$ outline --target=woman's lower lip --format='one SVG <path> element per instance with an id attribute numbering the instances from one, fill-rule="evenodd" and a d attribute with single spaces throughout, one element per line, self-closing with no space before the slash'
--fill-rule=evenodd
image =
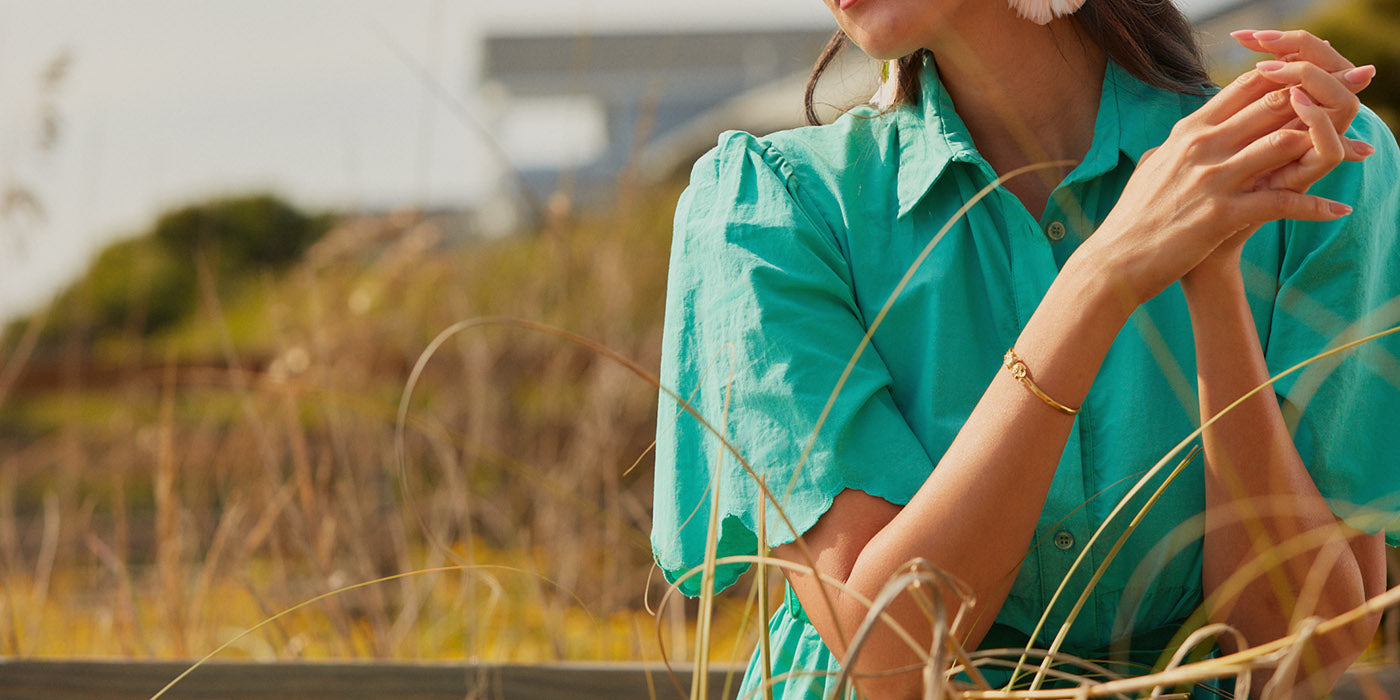
<path id="1" fill-rule="evenodd" d="M 839 9 L 846 10 L 856 4 L 860 0 L 840 0 L 839 5 Z"/>

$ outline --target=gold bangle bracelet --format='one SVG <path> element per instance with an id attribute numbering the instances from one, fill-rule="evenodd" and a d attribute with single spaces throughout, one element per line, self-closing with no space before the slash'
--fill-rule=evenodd
<path id="1" fill-rule="evenodd" d="M 1031 392 L 1045 403 L 1056 410 L 1067 415 L 1073 416 L 1079 413 L 1081 409 L 1066 406 L 1053 399 L 1041 390 L 1034 382 L 1030 376 L 1028 367 L 1016 354 L 1013 348 L 1008 349 L 1004 357 L 1004 366 L 1014 378 L 1024 384 Z"/>

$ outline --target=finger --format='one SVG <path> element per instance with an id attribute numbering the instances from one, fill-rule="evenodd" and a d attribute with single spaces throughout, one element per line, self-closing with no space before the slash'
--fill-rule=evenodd
<path id="1" fill-rule="evenodd" d="M 1322 71 L 1333 78 L 1347 91 L 1354 95 L 1366 89 L 1372 82 L 1377 73 L 1377 68 L 1373 65 L 1369 64 L 1362 67 L 1333 72 Z M 1260 61 L 1256 68 L 1261 74 L 1278 82 L 1284 79 L 1276 73 L 1280 68 L 1297 65 L 1317 65 L 1301 61 L 1276 60 Z"/>
<path id="2" fill-rule="evenodd" d="M 1285 168 L 1278 180 L 1278 186 L 1303 193 L 1339 165 L 1347 156 L 1344 139 L 1331 129 L 1331 122 L 1326 113 L 1315 104 L 1306 92 L 1298 88 L 1292 88 L 1291 97 L 1299 119 L 1308 125 L 1308 136 L 1313 145 L 1312 150 L 1300 157 L 1296 168 Z"/>
<path id="3" fill-rule="evenodd" d="M 1333 73 L 1354 93 L 1359 93 L 1370 85 L 1377 73 L 1376 65 L 1369 64 L 1359 67 Z"/>
<path id="4" fill-rule="evenodd" d="M 1267 53 L 1262 44 L 1253 36 L 1261 30 L 1245 29 L 1230 32 L 1230 36 L 1247 49 L 1257 52 Z"/>
<path id="5" fill-rule="evenodd" d="M 1311 63 L 1302 61 L 1289 63 L 1278 61 L 1263 61 L 1257 68 L 1263 77 L 1270 81 L 1285 85 L 1299 85 L 1306 90 L 1310 97 L 1330 113 L 1330 117 L 1337 132 L 1345 132 L 1359 111 L 1360 101 L 1341 80 Z"/>
<path id="6" fill-rule="evenodd" d="M 1277 59 L 1289 62 L 1302 60 L 1311 62 L 1338 77 L 1354 92 L 1359 92 L 1369 85 L 1375 74 L 1375 66 L 1357 67 L 1333 48 L 1329 43 L 1303 31 L 1298 34 L 1304 38 L 1302 42 L 1313 48 L 1306 50 L 1291 41 L 1288 33 L 1271 30 L 1241 30 L 1230 33 L 1241 45 L 1250 50 L 1263 53 L 1274 53 Z M 1257 35 L 1272 39 L 1277 36 L 1277 40 L 1270 41 L 1268 46 L 1258 40 Z"/>
<path id="7" fill-rule="evenodd" d="M 1208 125 L 1216 125 L 1226 120 L 1243 108 L 1279 86 L 1278 81 L 1265 79 L 1261 72 L 1257 69 L 1242 74 L 1224 88 L 1188 119 L 1202 121 Z M 1368 66 L 1361 69 L 1347 70 L 1333 77 L 1345 83 L 1349 90 L 1357 92 L 1369 85 L 1375 74 L 1375 66 Z"/>
<path id="8" fill-rule="evenodd" d="M 1286 62 L 1276 61 L 1261 61 L 1256 68 L 1265 79 L 1283 85 L 1300 85 L 1325 108 L 1336 110 L 1347 110 L 1359 107 L 1359 101 L 1348 83 L 1344 83 L 1344 78 L 1322 70 L 1319 66 L 1306 61 Z"/>
<path id="9" fill-rule="evenodd" d="M 1363 161 L 1376 153 L 1376 148 L 1368 142 L 1350 138 L 1344 135 L 1342 139 L 1346 155 L 1345 160 L 1356 162 Z M 1306 127 L 1301 120 L 1296 118 L 1280 128 L 1283 129 L 1305 131 Z"/>
<path id="10" fill-rule="evenodd" d="M 1231 36 L 1237 40 L 1241 45 L 1247 49 L 1255 52 L 1273 54 L 1275 58 L 1286 61 L 1295 60 L 1297 56 L 1296 52 L 1281 53 L 1275 54 L 1265 47 L 1261 42 L 1254 38 L 1254 35 L 1260 33 L 1260 30 L 1240 30 L 1231 33 Z"/>
<path id="11" fill-rule="evenodd" d="M 1342 134 L 1341 139 L 1344 155 L 1344 160 L 1354 162 L 1360 162 L 1365 160 L 1376 153 L 1376 149 L 1367 142 L 1347 137 Z"/>
<path id="12" fill-rule="evenodd" d="M 1290 91 L 1291 103 L 1295 112 L 1308 128 L 1308 134 L 1313 143 L 1313 149 L 1318 155 L 1331 162 L 1333 166 L 1341 162 L 1343 151 L 1342 137 L 1332 128 L 1332 122 L 1328 113 L 1312 99 L 1311 94 L 1299 87 L 1293 87 Z"/>
<path id="13" fill-rule="evenodd" d="M 1356 162 L 1363 161 L 1378 152 L 1374 146 L 1364 141 L 1343 136 L 1343 143 L 1346 153 L 1345 160 Z M 1295 118 L 1280 128 L 1283 129 L 1305 131 L 1307 127 L 1301 119 Z"/>
<path id="14" fill-rule="evenodd" d="M 1266 78 L 1274 82 L 1301 81 L 1299 74 L 1305 72 L 1313 76 L 1317 80 L 1323 80 L 1323 76 L 1327 76 L 1349 94 L 1355 95 L 1368 87 L 1378 72 L 1374 65 L 1368 65 L 1343 71 L 1327 72 L 1314 64 L 1302 61 L 1267 60 L 1258 63 L 1256 69 Z M 1314 68 L 1304 68 L 1310 65 Z"/>
<path id="15" fill-rule="evenodd" d="M 1275 89 L 1247 105 L 1231 116 L 1217 127 L 1218 132 L 1225 141 L 1225 147 L 1232 151 L 1238 150 L 1274 132 L 1289 128 L 1290 124 L 1296 121 L 1298 130 L 1305 130 L 1305 124 L 1298 120 L 1290 100 L 1288 89 Z"/>
<path id="16" fill-rule="evenodd" d="M 1283 167 L 1268 178 L 1266 187 L 1304 192 L 1343 161 L 1345 153 L 1342 139 L 1334 131 L 1326 113 L 1313 102 L 1305 91 L 1295 87 L 1291 89 L 1291 97 L 1294 108 L 1308 127 L 1307 136 L 1312 145 L 1296 162 Z"/>
<path id="17" fill-rule="evenodd" d="M 1347 138 L 1345 142 L 1347 149 L 1347 155 L 1346 160 L 1351 161 L 1359 161 L 1364 160 L 1377 152 L 1374 146 L 1364 141 Z"/>
<path id="18" fill-rule="evenodd" d="M 1235 185 L 1241 187 L 1254 186 L 1267 188 L 1271 186 L 1270 178 L 1277 172 L 1294 165 L 1311 152 L 1314 146 L 1310 135 L 1307 131 L 1295 130 L 1277 130 L 1258 139 L 1235 154 L 1225 163 L 1225 167 L 1235 174 Z"/>
<path id="19" fill-rule="evenodd" d="M 1352 207 L 1336 201 L 1283 189 L 1268 189 L 1244 194 L 1237 201 L 1237 212 L 1245 220 L 1253 222 L 1265 222 L 1286 219 L 1306 221 L 1329 221 L 1339 219 L 1352 213 Z"/>
<path id="20" fill-rule="evenodd" d="M 1294 59 L 1314 63 L 1330 73 L 1352 69 L 1356 66 L 1333 47 L 1329 42 L 1303 30 L 1282 31 L 1272 30 L 1254 31 L 1253 39 L 1267 52 L 1280 56 L 1293 55 Z"/>
<path id="21" fill-rule="evenodd" d="M 1214 96 L 1188 119 L 1203 121 L 1206 125 L 1217 125 L 1224 122 L 1244 108 L 1270 92 L 1279 89 L 1278 83 L 1267 79 L 1257 69 L 1243 73 Z"/>

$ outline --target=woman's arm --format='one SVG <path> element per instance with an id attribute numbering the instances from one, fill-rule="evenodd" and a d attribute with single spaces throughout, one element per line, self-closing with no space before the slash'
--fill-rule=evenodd
<path id="1" fill-rule="evenodd" d="M 1351 609 L 1385 589 L 1383 535 L 1364 535 L 1338 523 L 1312 481 L 1289 435 L 1272 388 L 1265 388 L 1204 431 L 1206 506 L 1203 581 L 1210 618 L 1236 626 L 1253 645 L 1286 635 L 1306 616 L 1331 617 Z M 1199 270 L 1183 283 L 1195 337 L 1201 416 L 1212 416 L 1269 378 L 1237 263 Z M 1376 615 L 1312 643 L 1295 678 L 1282 681 L 1300 697 L 1324 696 L 1374 635 L 1380 617 Z M 1325 539 L 1282 561 L 1270 562 L 1270 553 L 1294 539 L 1319 536 Z M 1261 567 L 1242 588 L 1221 589 L 1235 572 Z M 1256 673 L 1254 688 L 1261 691 L 1271 673 Z M 1223 647 L 1234 641 L 1228 636 L 1221 639 Z"/>
<path id="2" fill-rule="evenodd" d="M 1112 342 L 1135 307 L 1184 275 L 1235 233 L 1276 218 L 1331 220 L 1344 214 L 1326 201 L 1287 191 L 1254 192 L 1256 180 L 1301 158 L 1311 149 L 1308 133 L 1283 128 L 1294 116 L 1288 105 L 1266 97 L 1278 87 L 1252 71 L 1178 126 L 1164 145 L 1142 161 L 1108 220 L 1071 257 L 1015 343 L 1041 389 L 1064 404 L 1080 406 Z M 843 492 L 804 538 L 821 573 L 839 580 L 870 599 L 909 561 L 919 556 L 964 581 L 976 595 L 978 613 L 956 632 L 970 646 L 977 646 L 1003 603 L 1027 549 L 1073 422 L 1071 417 L 1055 411 L 1004 372 L 998 373 L 925 484 L 903 508 L 854 491 Z M 867 612 L 857 599 L 820 584 L 815 575 L 788 574 L 790 582 L 823 640 L 840 657 Z M 918 655 L 884 625 L 878 625 L 862 650 L 854 672 L 871 673 L 916 664 Z M 866 679 L 860 690 L 869 698 L 904 697 L 918 692 L 920 673 Z M 922 611 L 906 596 L 889 611 L 919 639 L 928 640 L 931 634 Z M 797 544 L 774 548 L 774 556 L 806 564 Z"/>
<path id="3" fill-rule="evenodd" d="M 1266 387 L 1204 431 L 1206 506 L 1203 581 L 1210 618 L 1236 626 L 1253 645 L 1282 637 L 1307 616 L 1332 617 L 1385 590 L 1384 536 L 1366 535 L 1339 523 L 1318 491 L 1291 438 L 1272 387 Z M 1244 290 L 1240 267 L 1244 236 L 1225 243 L 1182 280 L 1195 338 L 1200 407 L 1203 419 L 1216 414 L 1270 377 Z M 1304 32 L 1271 33 L 1253 48 L 1306 58 L 1308 62 L 1274 67 L 1271 77 L 1307 88 L 1291 90 L 1296 112 L 1306 124 L 1332 124 L 1336 130 L 1314 129 L 1315 148 L 1290 171 L 1279 185 L 1304 191 L 1344 159 L 1360 159 L 1368 149 L 1337 136 L 1355 117 L 1360 104 L 1352 93 L 1367 84 L 1375 69 L 1358 70 L 1327 44 Z M 1311 644 L 1293 678 L 1280 679 L 1280 687 L 1299 697 L 1323 696 L 1368 644 L 1380 619 L 1378 614 Z M 1279 548 L 1310 541 L 1298 554 L 1275 561 Z M 1252 685 L 1259 692 L 1272 674 L 1261 670 Z M 1247 578 L 1242 583 L 1230 581 L 1237 573 Z M 1224 637 L 1221 645 L 1231 647 L 1234 638 Z"/>
<path id="4" fill-rule="evenodd" d="M 976 593 L 976 614 L 968 627 L 956 632 L 975 646 L 993 621 L 1024 558 L 1074 419 L 1049 407 L 1003 370 L 996 376 L 931 476 L 903 508 L 858 491 L 844 491 L 804 538 L 816 560 L 817 568 L 871 598 L 910 560 L 921 557 L 959 578 Z M 1090 256 L 1071 258 L 1020 336 L 1016 349 L 1046 393 L 1071 406 L 1081 404 L 1108 349 L 1131 310 Z M 828 608 L 815 575 L 788 573 L 789 580 L 815 627 L 838 658 L 868 611 L 856 600 L 828 587 L 833 606 Z M 862 649 L 855 673 L 870 673 L 917 663 L 917 655 L 881 624 Z M 864 680 L 860 687 L 865 698 L 902 697 L 919 686 L 919 673 Z M 930 638 L 925 616 L 913 600 L 904 595 L 888 611 L 919 639 Z M 794 543 L 774 548 L 775 557 L 806 563 Z"/>

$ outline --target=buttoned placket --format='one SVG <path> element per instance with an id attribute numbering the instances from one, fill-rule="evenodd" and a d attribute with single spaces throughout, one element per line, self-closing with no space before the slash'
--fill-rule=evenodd
<path id="1" fill-rule="evenodd" d="M 1080 163 L 1051 195 L 1044 212 L 1037 220 L 1006 188 L 995 189 L 965 217 L 984 252 L 976 261 L 997 263 L 982 273 L 997 282 L 987 290 L 997 296 L 991 322 L 1000 341 L 1012 344 L 1066 262 L 1108 214 L 1142 153 L 1153 146 L 1188 107 L 1181 96 L 1155 93 L 1111 62 L 1107 69 L 1092 147 Z M 1078 556 L 1090 549 L 1049 615 L 1049 623 L 1034 643 L 1047 645 L 1124 527 L 1116 522 L 1092 548 L 1089 540 L 1125 486 L 1125 464 L 1114 448 L 1121 403 L 1102 393 L 1088 396 L 1070 431 L 1028 553 L 1002 615 L 1025 632 L 1038 619 Z M 956 178 L 949 186 L 965 204 L 997 176 L 977 150 L 936 76 L 929 72 L 923 110 L 900 113 L 914 120 L 900 136 L 899 216 L 904 217 L 941 179 Z M 1080 613 L 1066 644 L 1069 648 L 1096 649 L 1104 643 L 1103 635 L 1121 615 L 1117 601 L 1129 574 L 1120 566 L 1110 571 Z M 1160 363 L 1161 338 L 1137 329 L 1118 350 L 1120 366 L 1125 353 Z M 1174 574 L 1173 581 L 1199 582 L 1199 560 L 1193 577 L 1188 567 L 1187 575 Z M 1178 396 L 1189 394 L 1186 381 L 1171 384 Z"/>
<path id="2" fill-rule="evenodd" d="M 1125 154 L 1114 66 L 1109 67 L 1093 146 L 1082 162 L 1052 194 L 1039 221 L 1006 188 L 997 188 L 985 203 L 1002 220 L 1014 321 L 1006 324 L 1010 344 L 1036 309 L 1067 260 L 1098 224 L 1092 217 L 1104 214 L 1081 206 L 1078 196 L 1096 197 L 1094 179 L 1113 170 Z M 1035 532 L 1032 547 L 1018 577 L 1017 589 L 1036 596 L 1039 601 L 1029 601 L 1038 612 L 1046 607 L 1088 543 L 1097 526 L 1086 503 L 1099 488 L 1091 446 L 1092 407 L 1087 402 L 1073 424 Z M 983 184 L 994 181 L 997 176 L 980 156 L 948 103 L 939 105 L 945 110 L 939 143 L 949 145 L 949 159 L 974 165 Z M 1038 644 L 1048 643 L 1101 562 L 1102 543 L 1097 545 L 1078 566 L 1053 609 Z M 1111 621 L 1100 619 L 1102 607 L 1093 599 L 1078 613 L 1075 630 L 1100 630 Z M 909 191 L 900 193 L 905 207 L 928 186 L 926 180 L 911 181 Z M 946 103 L 938 84 L 929 98 Z"/>
<path id="3" fill-rule="evenodd" d="M 1034 535 L 1032 558 L 1035 564 L 1041 606 L 1047 606 L 1066 577 L 1072 578 L 1057 600 L 1040 643 L 1048 643 L 1057 630 L 1056 620 L 1063 619 L 1086 586 L 1098 562 L 1094 556 L 1087 557 L 1071 575 L 1071 569 L 1095 530 L 1087 509 L 1083 507 L 1089 496 L 1092 465 L 1087 464 L 1081 430 L 1089 417 L 1082 410 L 1072 426 Z M 1016 306 L 1024 316 L 1016 320 L 1021 329 L 1044 298 L 1064 262 L 1085 236 L 1065 221 L 1083 218 L 1081 207 L 1072 206 L 1080 216 L 1070 218 L 1061 204 L 1069 194 L 1063 184 L 1052 196 L 1041 219 L 1037 221 L 1008 190 L 999 191 L 1011 230 L 1017 234 L 1009 237 L 1011 269 Z M 1080 610 L 1075 626 L 1081 629 L 1099 629 L 1098 606 L 1091 604 Z M 984 175 L 992 173 L 987 166 Z"/>

